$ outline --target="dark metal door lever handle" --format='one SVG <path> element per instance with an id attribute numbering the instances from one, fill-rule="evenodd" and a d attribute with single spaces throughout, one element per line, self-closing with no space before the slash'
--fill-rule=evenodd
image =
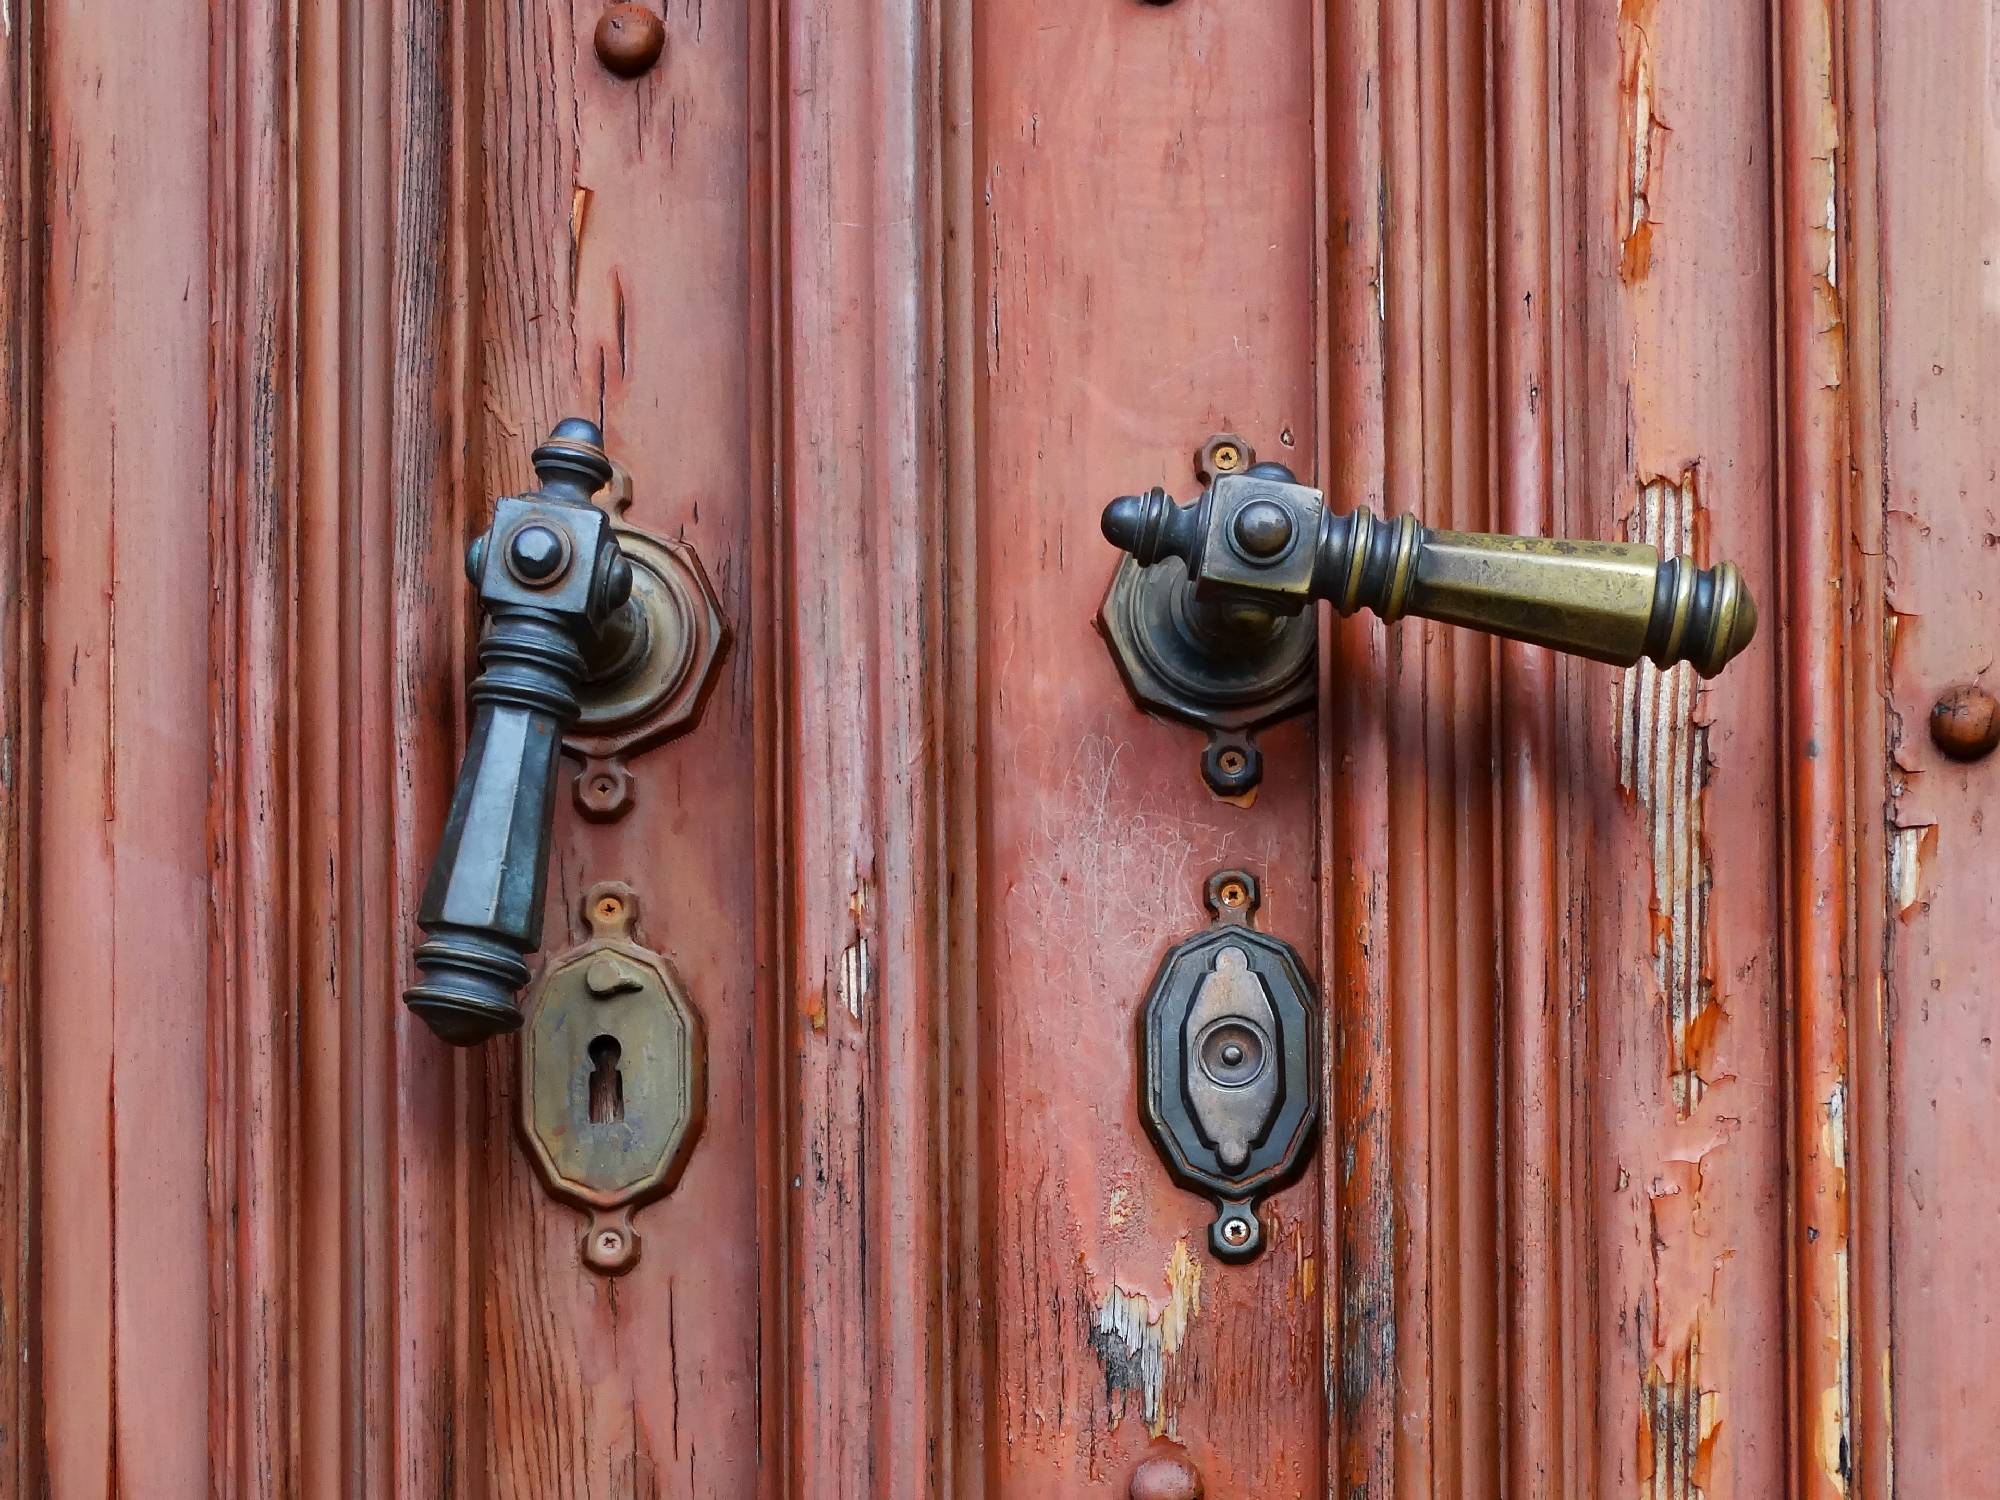
<path id="1" fill-rule="evenodd" d="M 532 454 L 539 489 L 497 501 L 491 526 L 467 550 L 466 568 L 488 622 L 477 649 L 480 672 L 470 687 L 471 721 L 465 754 L 442 838 L 417 917 L 427 937 L 414 954 L 422 978 L 405 992 L 405 1002 L 447 1042 L 465 1046 L 522 1025 L 518 994 L 531 976 L 525 957 L 540 946 L 557 774 L 565 731 L 578 722 L 582 684 L 593 668 L 645 654 L 646 615 L 632 605 L 633 572 L 607 516 L 590 501 L 614 473 L 596 423 L 569 418 Z"/>

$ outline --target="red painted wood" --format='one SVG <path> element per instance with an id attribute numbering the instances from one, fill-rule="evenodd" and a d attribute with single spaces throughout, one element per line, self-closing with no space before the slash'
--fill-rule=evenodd
<path id="1" fill-rule="evenodd" d="M 1312 1183 L 1274 1198 L 1265 1217 L 1273 1251 L 1250 1268 L 1228 1271 L 1206 1257 L 1204 1204 L 1173 1188 L 1139 1128 L 1131 1078 L 1135 1010 L 1164 945 L 1203 922 L 1201 883 L 1219 865 L 1242 864 L 1266 882 L 1265 925 L 1316 959 L 1311 736 L 1298 724 L 1266 737 L 1271 771 L 1251 810 L 1216 804 L 1197 777 L 1198 737 L 1135 712 L 1091 626 L 1114 559 L 1097 535 L 1096 514 L 1108 497 L 1159 482 L 1190 493 L 1189 453 L 1214 430 L 1242 429 L 1265 454 L 1309 470 L 1315 446 L 1312 259 L 1313 79 L 1306 5 L 1223 13 L 1204 7 L 1079 6 L 1054 25 L 1042 7 L 991 4 L 975 12 L 974 157 L 979 196 L 981 607 L 984 800 L 979 920 L 993 1048 L 985 1069 L 992 1106 L 997 1365 L 992 1393 L 999 1451 L 994 1493 L 1027 1496 L 1122 1484 L 1154 1428 L 1179 1438 L 1214 1493 L 1316 1491 L 1323 1485 L 1319 1207 Z"/>
<path id="2" fill-rule="evenodd" d="M 600 67 L 593 7 L 557 0 L 142 9 L 115 38 L 72 0 L 0 5 L 0 410 L 0 1383 L 0 1468 L 11 1494 L 1008 1496 L 1200 1486 L 1210 1495 L 1974 1495 L 1997 1465 L 1981 1336 L 1993 1186 L 1987 1026 L 1999 932 L 1984 841 L 2000 760 L 1947 762 L 1923 728 L 1939 692 L 1990 676 L 1990 468 L 1983 426 L 1990 17 L 1962 0 L 1886 20 L 1873 1 L 1456 4 L 776 0 L 747 10 L 669 0 L 664 60 L 634 81 Z M 708 1018 L 712 1065 L 708 1131 L 680 1188 L 642 1213 L 643 1263 L 614 1286 L 577 1264 L 578 1215 L 545 1195 L 514 1138 L 514 1046 L 451 1054 L 401 1010 L 415 902 L 454 771 L 471 630 L 458 553 L 550 419 L 600 415 L 631 475 L 633 518 L 698 545 L 737 633 L 726 676 L 696 732 L 639 758 L 635 811 L 609 828 L 560 812 L 550 942 L 591 880 L 626 878 Z M 1229 426 L 1353 503 L 1455 525 L 1635 536 L 1744 564 L 1764 633 L 1720 681 L 1577 666 L 1423 624 L 1329 623 L 1319 713 L 1267 736 L 1268 779 L 1253 807 L 1219 805 L 1198 784 L 1195 736 L 1132 707 L 1091 625 L 1115 559 L 1095 528 L 1108 496 L 1157 481 L 1189 494 L 1188 450 Z M 1273 1252 L 1246 1269 L 1207 1258 L 1204 1205 L 1167 1181 L 1134 1107 L 1132 1016 L 1159 952 L 1201 920 L 1201 877 L 1226 862 L 1265 878 L 1265 924 L 1306 951 L 1327 999 L 1327 1131 L 1317 1168 L 1267 1210 Z"/>
<path id="3" fill-rule="evenodd" d="M 1952 6 L 1905 21 L 1882 12 L 1877 83 L 1881 331 L 1881 489 L 1867 498 L 1882 511 L 1884 647 L 1875 683 L 1885 694 L 1887 774 L 1865 806 L 1886 825 L 1885 923 L 1879 957 L 1887 973 L 1856 1009 L 1855 1025 L 1887 1029 L 1889 1062 L 1886 1134 L 1890 1347 L 1854 1379 L 1891 1404 L 1898 1492 L 1979 1492 L 2000 1471 L 1991 1368 L 1981 1355 L 1993 1315 L 1980 1293 L 1994 1278 L 1993 1214 L 2000 1205 L 2000 1168 L 1993 1156 L 1995 1000 L 2000 996 L 2000 903 L 1993 880 L 2000 759 L 1954 764 L 1931 744 L 1927 717 L 1941 692 L 1963 682 L 1994 690 L 1993 656 L 1999 617 L 2000 501 L 1995 500 L 1991 422 L 1995 351 L 1990 234 L 2000 150 L 1990 84 L 1996 19 L 1981 7 Z"/>

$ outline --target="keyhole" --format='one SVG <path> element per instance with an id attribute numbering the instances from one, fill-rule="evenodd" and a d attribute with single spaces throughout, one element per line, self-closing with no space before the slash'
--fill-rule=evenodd
<path id="1" fill-rule="evenodd" d="M 601 1034 L 591 1040 L 587 1049 L 593 1065 L 589 1090 L 589 1116 L 592 1123 L 599 1124 L 622 1122 L 624 1118 L 623 1080 L 619 1065 L 622 1049 L 616 1038 L 608 1034 Z"/>

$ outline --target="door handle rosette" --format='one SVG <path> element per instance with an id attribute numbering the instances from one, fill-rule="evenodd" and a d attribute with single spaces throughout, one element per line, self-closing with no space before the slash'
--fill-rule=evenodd
<path id="1" fill-rule="evenodd" d="M 1734 563 L 1705 568 L 1642 543 L 1564 540 L 1432 530 L 1411 517 L 1377 518 L 1365 507 L 1338 514 L 1284 465 L 1258 462 L 1243 440 L 1224 434 L 1206 444 L 1196 464 L 1208 487 L 1189 505 L 1176 504 L 1163 489 L 1117 498 L 1103 511 L 1102 533 L 1127 553 L 1099 617 L 1128 685 L 1143 707 L 1209 728 L 1213 737 L 1203 767 L 1212 789 L 1225 795 L 1249 792 L 1262 773 L 1249 732 L 1304 708 L 1312 700 L 1314 631 L 1306 606 L 1323 599 L 1347 616 L 1365 607 L 1390 622 L 1408 615 L 1464 626 L 1624 667 L 1646 658 L 1664 667 L 1686 660 L 1704 677 L 1713 676 L 1750 643 L 1756 627 L 1755 605 Z"/>

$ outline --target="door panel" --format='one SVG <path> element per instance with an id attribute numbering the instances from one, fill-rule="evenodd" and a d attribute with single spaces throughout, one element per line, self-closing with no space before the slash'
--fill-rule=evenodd
<path id="1" fill-rule="evenodd" d="M 1224 1495 L 1983 1495 L 1998 1471 L 1984 1345 L 1996 912 L 1981 856 L 2000 758 L 1948 759 L 1924 727 L 1942 694 L 1991 692 L 1993 468 L 1983 439 L 1994 14 L 1968 0 L 1883 20 L 1872 0 L 1654 4 L 943 0 L 669 1 L 664 59 L 632 80 L 597 61 L 598 6 L 529 0 L 446 7 L 302 0 L 137 11 L 118 36 L 79 0 L 0 6 L 1 364 L 0 914 L 0 1471 L 9 1494 L 1125 1496 L 1143 1459 L 1181 1465 Z M 735 637 L 699 727 L 634 759 L 635 806 L 610 824 L 559 803 L 545 948 L 580 936 L 580 892 L 622 878 L 708 1023 L 708 1119 L 684 1180 L 637 1216 L 643 1258 L 617 1281 L 580 1264 L 581 1215 L 545 1192 L 518 1137 L 518 1042 L 452 1053 L 403 1009 L 418 892 L 451 794 L 475 629 L 459 558 L 554 418 L 601 420 L 639 523 L 699 549 Z M 1229 428 L 1350 505 L 1451 526 L 1647 540 L 1744 565 L 1763 633 L 1722 678 L 1580 665 L 1420 621 L 1322 620 L 1317 710 L 1264 734 L 1265 782 L 1247 807 L 1202 786 L 1198 734 L 1136 708 L 1093 624 L 1117 557 L 1097 532 L 1103 501 L 1156 483 L 1192 496 L 1191 450 Z M 1312 1170 L 1264 1205 L 1265 1255 L 1239 1267 L 1208 1254 L 1206 1203 L 1173 1185 L 1139 1120 L 1135 1013 L 1162 952 L 1203 923 L 1202 881 L 1225 864 L 1262 879 L 1261 926 L 1299 948 L 1324 1000 L 1325 1122 Z"/>
<path id="2" fill-rule="evenodd" d="M 757 955 L 752 686 L 758 643 L 749 637 L 752 529 L 749 208 L 747 200 L 749 20 L 736 8 L 673 15 L 667 58 L 637 81 L 614 77 L 594 56 L 595 7 L 504 3 L 485 7 L 480 62 L 485 134 L 480 156 L 475 491 L 502 495 L 532 488 L 528 451 L 566 413 L 602 421 L 608 451 L 629 470 L 629 523 L 695 545 L 737 636 L 695 730 L 635 757 L 632 809 L 609 825 L 579 818 L 563 776 L 544 930 L 548 950 L 589 936 L 579 908 L 591 885 L 617 879 L 635 888 L 642 940 L 671 959 L 706 1023 L 708 1058 L 707 1118 L 686 1172 L 669 1197 L 638 1212 L 639 1265 L 614 1282 L 578 1271 L 584 1216 L 549 1196 L 518 1143 L 519 1057 L 513 1043 L 480 1054 L 485 1114 L 479 1178 L 488 1230 L 473 1270 L 489 1372 L 485 1427 L 478 1441 L 498 1495 L 752 1494 L 757 1474 Z"/>
<path id="3" fill-rule="evenodd" d="M 1261 456 L 1307 463 L 1315 441 L 1312 261 L 1292 252 L 1312 239 L 1313 104 L 1309 6 L 1267 7 L 1255 15 L 1156 14 L 1137 6 L 1078 7 L 1059 18 L 1029 4 L 980 6 L 974 17 L 975 252 L 979 320 L 980 686 L 984 780 L 980 919 L 993 1181 L 996 1494 L 1068 1493 L 1122 1481 L 1156 1432 L 1187 1442 L 1217 1493 L 1286 1493 L 1321 1485 L 1320 1210 L 1313 1182 L 1277 1195 L 1264 1213 L 1271 1250 L 1247 1268 L 1208 1259 L 1206 1203 L 1174 1187 L 1139 1124 L 1135 1084 L 1135 1013 L 1166 943 L 1207 922 L 1201 888 L 1217 868 L 1246 867 L 1264 883 L 1262 926 L 1313 954 L 1316 876 L 1311 733 L 1300 722 L 1265 737 L 1272 771 L 1249 810 L 1218 803 L 1198 776 L 1199 736 L 1136 713 L 1092 624 L 1115 559 L 1096 532 L 1102 501 L 1158 483 L 1188 491 L 1192 451 L 1214 431 L 1256 427 Z M 1216 86 L 1229 77 L 1260 79 L 1256 90 Z"/>

